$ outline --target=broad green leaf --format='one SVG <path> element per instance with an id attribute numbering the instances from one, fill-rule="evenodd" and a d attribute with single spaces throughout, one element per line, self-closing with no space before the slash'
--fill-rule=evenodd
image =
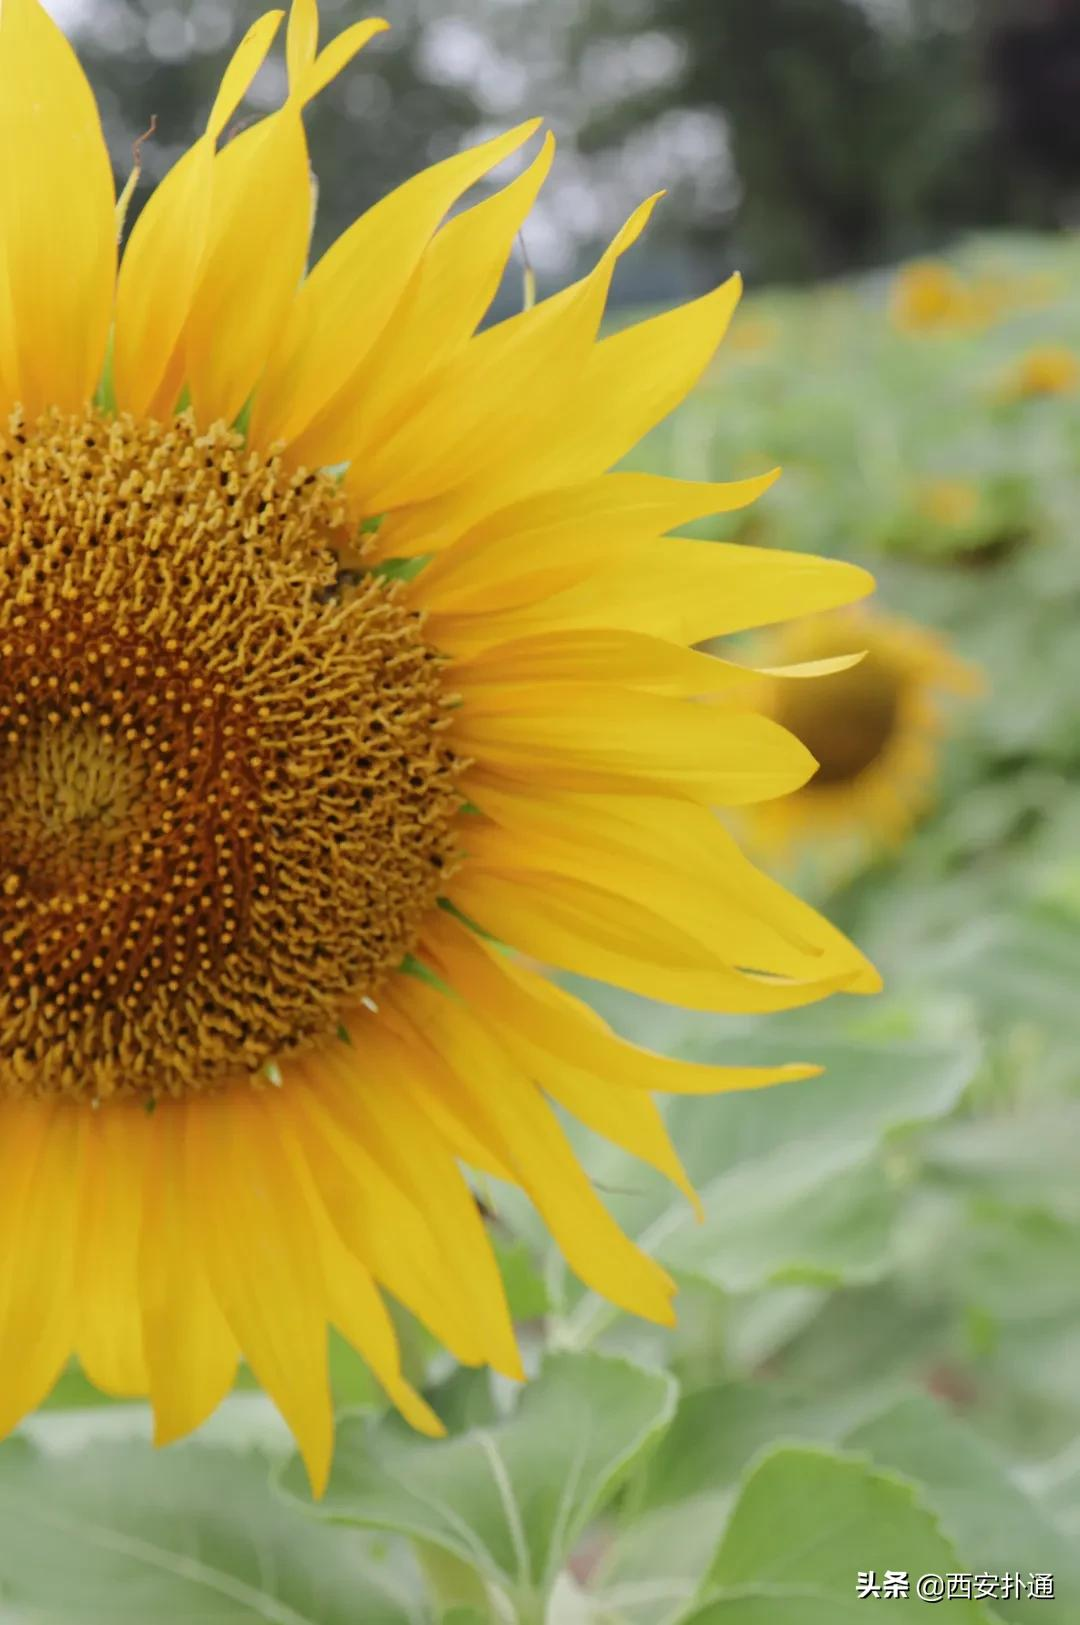
<path id="1" fill-rule="evenodd" d="M 499 1414 L 495 1390 L 497 1379 L 487 1368 L 456 1367 L 444 1380 L 425 1389 L 424 1396 L 441 1420 L 449 1433 L 456 1434 L 475 1428 L 487 1427 L 495 1422 Z"/>
<path id="2" fill-rule="evenodd" d="M 708 1600 L 713 1612 L 687 1615 L 686 1625 L 740 1625 L 764 1618 L 760 1608 L 765 1599 L 789 1592 L 792 1600 L 838 1603 L 845 1621 L 855 1600 L 859 1572 L 903 1571 L 910 1575 L 912 1592 L 919 1575 L 956 1573 L 964 1567 L 911 1482 L 872 1467 L 865 1460 L 807 1447 L 781 1446 L 759 1462 L 746 1479 L 705 1583 L 717 1595 Z M 984 1625 L 990 1616 L 980 1603 L 957 1598 L 942 1601 L 934 1618 L 946 1625 Z M 909 1600 L 889 1599 L 896 1613 L 922 1611 L 926 1606 L 913 1595 Z M 757 1612 L 740 1613 L 747 1600 Z"/>
<path id="3" fill-rule="evenodd" d="M 1065 1450 L 1052 1459 L 1024 1468 L 1022 1476 L 1024 1485 L 1044 1509 L 1076 1544 L 1080 1546 L 1080 1440 L 1074 1438 Z"/>
<path id="4" fill-rule="evenodd" d="M 636 1511 L 684 1502 L 689 1498 L 725 1487 L 733 1494 L 752 1459 L 778 1439 L 830 1442 L 841 1438 L 876 1408 L 858 1393 L 830 1398 L 798 1392 L 774 1383 L 731 1381 L 683 1397 L 671 1425 L 637 1479 L 633 1504 Z"/>
<path id="5" fill-rule="evenodd" d="M 511 1317 L 516 1322 L 538 1319 L 546 1314 L 551 1306 L 546 1284 L 527 1245 L 522 1240 L 506 1241 L 496 1237 L 494 1247 Z"/>
<path id="6" fill-rule="evenodd" d="M 630 1625 L 660 1625 L 676 1616 L 701 1584 L 747 1467 L 761 1453 L 781 1441 L 833 1443 L 867 1415 L 880 1409 L 872 1390 L 828 1395 L 798 1392 L 780 1384 L 732 1380 L 682 1397 L 673 1423 L 630 1488 L 617 1534 L 595 1585 L 596 1594 Z"/>
<path id="7" fill-rule="evenodd" d="M 158 1455 L 143 1445 L 102 1444 L 60 1461 L 18 1439 L 0 1447 L 0 1596 L 35 1625 L 241 1625 L 358 1625 L 428 1625 L 414 1570 L 398 1553 L 377 1555 L 350 1533 L 310 1521 L 273 1495 L 264 1458 L 197 1446 L 175 1446 Z"/>
<path id="8" fill-rule="evenodd" d="M 931 1166 L 949 1177 L 1021 1205 L 1048 1206 L 1064 1216 L 1080 1220 L 1080 1100 L 1043 1095 L 990 1114 L 981 1114 L 943 1126 L 928 1142 L 927 1155 Z M 1059 1023 L 1048 1031 L 1062 1031 Z"/>
<path id="9" fill-rule="evenodd" d="M 614 1358 L 592 1354 L 549 1356 L 537 1378 L 525 1388 L 515 1411 L 504 1420 L 437 1442 L 422 1439 L 396 1419 L 346 1418 L 340 1427 L 331 1480 L 323 1500 L 311 1508 L 300 1462 L 291 1462 L 281 1478 L 286 1493 L 310 1507 L 318 1517 L 396 1532 L 438 1547 L 472 1567 L 533 1619 L 589 1519 L 606 1503 L 644 1451 L 664 1432 L 674 1411 L 675 1385 L 669 1376 Z"/>
<path id="10" fill-rule="evenodd" d="M 715 1098 L 680 1098 L 668 1103 L 669 1130 L 704 1204 L 705 1220 L 699 1225 L 685 1200 L 614 1149 L 588 1148 L 588 1165 L 620 1222 L 670 1268 L 740 1294 L 769 1284 L 866 1282 L 878 1278 L 891 1264 L 893 1226 L 912 1167 L 903 1149 L 902 1132 L 951 1113 L 975 1072 L 979 1049 L 967 1033 L 938 1042 L 885 1035 L 879 1040 L 831 1035 L 821 1018 L 802 1015 L 795 1025 L 749 1029 L 746 1037 L 674 1046 L 699 1058 L 768 1063 L 783 1059 L 812 1058 L 825 1066 L 824 1076 L 803 1082 Z M 565 1338 L 574 1346 L 590 1341 L 611 1317 L 604 1307 L 585 1299 L 570 1316 Z"/>
<path id="11" fill-rule="evenodd" d="M 1005 1463 L 965 1424 L 927 1397 L 913 1396 L 851 1431 L 844 1442 L 851 1448 L 868 1453 L 877 1464 L 917 1481 L 969 1571 L 1021 1572 L 1025 1579 L 1032 1572 L 1054 1573 L 1059 1599 L 1080 1598 L 1080 1550 L 1011 1476 Z M 1054 1612 L 1054 1605 L 1042 1600 L 998 1600 L 996 1608 L 1003 1619 L 1036 1622 Z"/>

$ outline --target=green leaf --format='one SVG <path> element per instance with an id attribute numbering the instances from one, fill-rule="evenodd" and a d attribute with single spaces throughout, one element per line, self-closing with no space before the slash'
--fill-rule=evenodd
<path id="1" fill-rule="evenodd" d="M 965 1567 L 912 1486 L 900 1477 L 877 1470 L 862 1460 L 808 1447 L 782 1446 L 760 1461 L 747 1478 L 708 1575 L 707 1584 L 716 1594 L 703 1607 L 687 1615 L 683 1625 L 757 1625 L 768 1619 L 795 1621 L 855 1619 L 857 1575 L 862 1572 L 906 1571 L 913 1589 L 921 1574 L 947 1575 Z M 991 1615 L 977 1602 L 957 1598 L 941 1601 L 934 1619 L 948 1625 L 985 1625 Z M 908 1599 L 890 1599 L 890 1610 L 922 1613 L 925 1605 L 913 1595 Z"/>
<path id="2" fill-rule="evenodd" d="M 512 1319 L 517 1322 L 538 1319 L 546 1314 L 550 1308 L 550 1297 L 546 1284 L 526 1243 L 521 1240 L 505 1241 L 496 1235 L 493 1239 L 495 1253 Z"/>
<path id="3" fill-rule="evenodd" d="M 657 1625 L 673 1618 L 697 1591 L 715 1553 L 718 1532 L 724 1527 L 743 1475 L 754 1458 L 780 1440 L 832 1443 L 879 1405 L 858 1391 L 830 1397 L 798 1392 L 781 1385 L 732 1380 L 683 1396 L 673 1422 L 629 1490 L 618 1532 L 599 1574 L 597 1597 L 611 1605 L 620 1621 Z"/>
<path id="4" fill-rule="evenodd" d="M 674 1419 L 640 1477 L 634 1504 L 637 1511 L 685 1502 L 688 1498 L 723 1488 L 733 1491 L 753 1458 L 778 1439 L 830 1442 L 840 1439 L 875 1407 L 856 1394 L 829 1398 L 801 1393 L 773 1383 L 730 1381 L 683 1397 Z"/>
<path id="5" fill-rule="evenodd" d="M 910 1396 L 851 1432 L 844 1443 L 870 1455 L 876 1463 L 915 1479 L 941 1519 L 942 1527 L 959 1550 L 964 1568 L 971 1571 L 1054 1573 L 1058 1597 L 1080 1597 L 1080 1550 L 1011 1476 L 1006 1464 L 969 1427 L 926 1396 Z M 1009 1599 L 997 1602 L 997 1611 L 1004 1619 L 1025 1622 L 1047 1618 L 1047 1602 Z"/>
<path id="6" fill-rule="evenodd" d="M 495 1396 L 495 1384 L 498 1380 L 487 1367 L 475 1368 L 455 1366 L 449 1375 L 440 1382 L 425 1388 L 424 1396 L 450 1433 L 457 1434 L 472 1429 L 489 1427 L 495 1423 L 499 1414 Z"/>
<path id="7" fill-rule="evenodd" d="M 41 1410 L 62 1410 L 90 1408 L 115 1404 L 116 1400 L 95 1387 L 85 1375 L 77 1362 L 73 1360 L 62 1373 L 51 1392 L 41 1406 Z"/>
<path id="8" fill-rule="evenodd" d="M 194 1625 L 252 1625 L 358 1625 L 425 1625 L 428 1620 L 412 1563 L 397 1553 L 379 1555 L 348 1533 L 311 1521 L 283 1503 L 270 1490 L 265 1459 L 197 1446 L 174 1446 L 161 1455 L 142 1445 L 101 1444 L 60 1461 L 17 1439 L 0 1448 L 0 1595 L 36 1625 Z"/>
<path id="9" fill-rule="evenodd" d="M 542 1605 L 583 1528 L 611 1497 L 646 1448 L 662 1434 L 674 1413 L 675 1383 L 666 1373 L 642 1369 L 620 1359 L 592 1354 L 549 1356 L 538 1377 L 524 1389 L 515 1411 L 504 1420 L 443 1441 L 425 1441 L 396 1419 L 346 1418 L 340 1427 L 333 1471 L 325 1497 L 313 1509 L 318 1517 L 392 1531 L 440 1548 L 469 1565 L 512 1600 L 526 1618 L 542 1618 Z M 310 1506 L 302 1466 L 294 1459 L 281 1477 L 285 1492 Z"/>
<path id="10" fill-rule="evenodd" d="M 679 1098 L 667 1106 L 669 1128 L 705 1207 L 705 1222 L 699 1224 L 683 1198 L 612 1148 L 586 1147 L 587 1162 L 620 1222 L 669 1268 L 739 1294 L 767 1285 L 864 1283 L 881 1277 L 892 1263 L 892 1229 L 913 1169 L 904 1149 L 904 1132 L 952 1112 L 978 1067 L 979 1047 L 967 1031 L 940 1041 L 899 1037 L 839 1037 L 819 1018 L 803 1017 L 785 1031 L 751 1029 L 745 1038 L 677 1046 L 699 1058 L 769 1063 L 784 1059 L 814 1059 L 826 1067 L 823 1077 L 719 1098 Z M 586 1299 L 569 1318 L 568 1341 L 580 1347 L 613 1317 L 605 1307 Z"/>

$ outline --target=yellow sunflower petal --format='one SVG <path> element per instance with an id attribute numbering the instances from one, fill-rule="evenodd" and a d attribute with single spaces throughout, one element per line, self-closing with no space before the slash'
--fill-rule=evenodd
<path id="1" fill-rule="evenodd" d="M 501 690 L 508 693 L 520 684 L 581 683 L 618 684 L 628 688 L 686 697 L 716 693 L 728 695 L 755 675 L 736 665 L 645 634 L 592 628 L 539 634 L 480 652 L 451 666 L 447 682 L 469 704 Z"/>
<path id="2" fill-rule="evenodd" d="M 489 613 L 536 601 L 587 577 L 593 569 L 618 561 L 630 543 L 650 540 L 700 517 L 741 509 L 754 501 L 775 482 L 778 470 L 745 480 L 715 483 L 684 481 L 634 473 L 616 473 L 534 496 L 495 512 L 434 558 L 407 588 L 412 601 L 443 613 Z"/>
<path id="3" fill-rule="evenodd" d="M 616 1037 L 590 1008 L 541 977 L 512 962 L 450 916 L 442 912 L 426 924 L 423 944 L 427 958 L 485 1020 L 506 1022 L 556 1060 L 616 1083 L 625 1089 L 682 1094 L 702 1094 L 751 1089 L 817 1076 L 821 1068 L 797 1062 L 773 1067 L 724 1066 L 682 1061 L 650 1052 Z"/>
<path id="4" fill-rule="evenodd" d="M 215 161 L 212 210 L 206 252 L 185 330 L 184 373 L 199 423 L 235 420 L 264 368 L 268 347 L 281 326 L 304 269 L 311 226 L 312 198 L 306 146 L 298 104 L 294 102 L 234 138 Z"/>
<path id="5" fill-rule="evenodd" d="M 493 1142 L 545 1219 L 568 1262 L 581 1279 L 610 1300 L 649 1319 L 669 1324 L 673 1318 L 669 1301 L 674 1288 L 668 1275 L 624 1236 L 593 1191 L 556 1120 L 534 1085 L 461 1005 L 415 979 L 403 978 L 394 989 L 394 1003 L 408 1014 L 446 1063 L 446 1071 L 424 1077 L 425 1089 L 451 1089 L 448 1104 Z"/>
<path id="6" fill-rule="evenodd" d="M 564 792 L 522 793 L 474 774 L 469 780 L 469 794 L 494 823 L 474 818 L 465 828 L 470 860 L 495 868 L 545 871 L 599 885 L 628 898 L 646 899 L 651 909 L 699 943 L 702 950 L 734 966 L 804 981 L 847 974 L 851 991 L 878 992 L 881 978 L 852 944 L 820 915 L 752 865 L 709 808 L 675 797 Z"/>
<path id="7" fill-rule="evenodd" d="M 565 683 L 554 690 L 526 683 L 474 691 L 469 705 L 453 715 L 452 739 L 463 755 L 512 777 L 543 775 L 550 784 L 567 788 L 596 789 L 661 786 L 713 803 L 735 805 L 787 794 L 809 780 L 816 763 L 803 746 L 783 729 L 754 714 L 696 704 L 664 695 L 639 692 L 632 694 L 613 685 Z"/>
<path id="8" fill-rule="evenodd" d="M 296 293 L 280 336 L 269 348 L 269 359 L 252 412 L 251 438 L 263 447 L 277 440 L 294 441 L 326 405 L 359 373 L 365 359 L 403 296 L 423 252 L 447 211 L 472 184 L 519 148 L 540 125 L 534 119 L 493 140 L 443 161 L 400 187 L 367 212 L 329 248 Z"/>
<path id="9" fill-rule="evenodd" d="M 488 1008 L 487 1016 L 493 1031 L 528 1077 L 584 1125 L 667 1177 L 697 1207 L 699 1203 L 657 1108 L 645 1091 L 629 1091 L 616 1081 L 565 1057 L 556 1058 L 547 1044 L 539 1044 L 517 1026 L 505 1008 Z"/>
<path id="10" fill-rule="evenodd" d="M 297 93 L 302 104 L 306 105 L 326 88 L 372 38 L 386 30 L 390 26 L 384 19 L 368 19 L 352 25 L 344 30 L 319 53 L 302 76 L 297 87 Z"/>
<path id="11" fill-rule="evenodd" d="M 330 1319 L 367 1363 L 393 1403 L 412 1426 L 432 1437 L 444 1435 L 445 1427 L 424 1399 L 403 1376 L 398 1342 L 388 1311 L 369 1273 L 345 1247 L 328 1222 L 320 1226 L 322 1266 L 326 1280 Z"/>
<path id="12" fill-rule="evenodd" d="M 88 1377 L 96 1386 L 114 1395 L 134 1396 L 146 1393 L 148 1377 L 144 1353 L 138 1277 L 138 1259 L 143 1217 L 143 1176 L 148 1160 L 150 1121 L 144 1109 L 129 1105 L 114 1109 L 79 1112 L 82 1171 L 75 1289 L 78 1303 L 76 1352 Z"/>
<path id="13" fill-rule="evenodd" d="M 286 61 L 290 90 L 295 94 L 315 61 L 318 47 L 319 19 L 316 0 L 292 0 L 287 30 L 286 49 Z"/>
<path id="14" fill-rule="evenodd" d="M 72 1350 L 76 1313 L 73 1281 L 78 1210 L 79 1145 L 76 1113 L 65 1107 L 33 1101 L 4 1101 L 0 1139 L 0 1436 L 8 1431 L 47 1396 Z"/>
<path id="15" fill-rule="evenodd" d="M 425 551 L 433 551 L 491 512 L 526 495 L 599 475 L 612 466 L 646 430 L 669 413 L 696 382 L 728 324 L 742 286 L 736 276 L 712 294 L 594 346 L 581 371 L 575 370 L 568 389 L 565 363 L 553 419 L 543 391 L 534 395 L 535 378 L 529 365 L 504 377 L 504 388 L 517 387 L 517 400 L 492 441 L 494 456 L 474 467 L 466 459 L 453 488 L 424 502 L 424 485 L 409 493 L 410 511 L 388 519 L 383 540 L 388 551 L 407 555 L 426 536 Z M 370 512 L 395 507 L 394 496 L 364 474 L 356 490 Z M 450 396 L 455 381 L 449 381 L 442 414 L 452 410 Z M 550 432 L 553 421 L 558 421 L 558 434 Z"/>
<path id="16" fill-rule="evenodd" d="M 564 429 L 566 442 L 550 465 L 551 476 L 564 480 L 582 479 L 607 470 L 685 398 L 700 379 L 726 332 L 742 292 L 742 279 L 736 274 L 709 294 L 626 329 L 603 341 L 594 351 Z"/>
<path id="17" fill-rule="evenodd" d="M 378 1283 L 397 1298 L 464 1364 L 483 1364 L 485 1351 L 447 1276 L 439 1244 L 424 1214 L 410 1201 L 357 1136 L 348 1132 L 331 1108 L 317 1060 L 310 1061 L 303 1071 L 310 1084 L 282 1098 L 291 1116 L 292 1134 L 300 1147 L 321 1200 L 342 1242 L 370 1271 Z"/>
<path id="18" fill-rule="evenodd" d="M 358 1037 L 363 1053 L 358 1055 L 345 1046 L 320 1054 L 321 1098 L 346 1131 L 362 1142 L 419 1213 L 426 1216 L 429 1231 L 441 1255 L 440 1264 L 481 1340 L 487 1362 L 516 1376 L 522 1372 L 496 1263 L 474 1201 L 451 1155 L 409 1096 L 408 1062 L 378 1023 L 368 1022 Z"/>
<path id="19" fill-rule="evenodd" d="M 274 9 L 260 16 L 249 28 L 239 43 L 224 73 L 207 120 L 206 134 L 216 143 L 247 91 L 274 40 L 284 14 L 282 9 Z"/>
<path id="20" fill-rule="evenodd" d="M 215 142 L 235 110 L 268 51 L 284 13 L 278 11 L 266 13 L 250 27 L 233 56 L 212 109 L 205 135 L 177 162 L 150 196 L 133 228 L 120 267 L 117 287 L 113 361 L 115 394 L 120 410 L 160 417 L 171 411 L 182 382 L 183 357 L 178 349 L 205 253 L 211 212 Z"/>
<path id="21" fill-rule="evenodd" d="M 206 253 L 185 332 L 185 372 L 194 412 L 201 423 L 230 422 L 238 415 L 262 375 L 300 285 L 306 262 L 313 215 L 312 188 L 301 113 L 308 85 L 293 86 L 285 106 L 230 142 L 215 161 L 212 211 Z M 386 26 L 380 19 L 363 24 L 349 55 Z"/>
<path id="22" fill-rule="evenodd" d="M 549 437 L 596 336 L 617 259 L 638 239 L 656 202 L 655 196 L 636 209 L 588 276 L 564 291 L 486 330 L 446 366 L 418 406 L 387 441 L 351 465 L 344 482 L 353 504 L 366 513 L 386 514 L 384 543 L 392 552 L 408 545 L 418 526 L 427 536 L 427 550 L 434 551 L 447 532 L 441 516 L 458 514 L 470 505 L 469 489 L 478 481 L 485 491 L 497 490 L 509 471 L 532 462 L 539 436 Z M 407 506 L 406 513 L 387 512 Z"/>
<path id="23" fill-rule="evenodd" d="M 672 538 L 620 547 L 614 538 L 602 557 L 578 561 L 572 541 L 550 552 L 545 563 L 553 569 L 565 558 L 577 563 L 577 579 L 549 596 L 502 614 L 444 614 L 432 602 L 428 634 L 440 648 L 459 656 L 543 631 L 604 627 L 636 631 L 687 644 L 758 626 L 850 602 L 872 592 L 875 580 L 866 570 L 845 562 L 740 545 Z"/>
<path id="24" fill-rule="evenodd" d="M 265 1102 L 252 1091 L 235 1091 L 227 1096 L 201 1099 L 188 1115 L 186 1179 L 189 1203 L 198 1216 L 201 1261 L 225 1318 L 260 1383 L 274 1399 L 296 1437 L 315 1493 L 319 1493 L 328 1474 L 332 1440 L 323 1282 L 318 1271 L 318 1248 L 311 1216 L 290 1161 L 289 1148 Z"/>
<path id="25" fill-rule="evenodd" d="M 185 1142 L 189 1113 L 186 1103 L 160 1102 L 153 1113 L 144 1191 L 138 1294 L 142 1310 L 143 1340 L 157 1444 L 163 1445 L 183 1436 L 201 1424 L 233 1387 L 239 1355 L 237 1343 L 212 1292 L 201 1257 L 201 1234 L 185 1167 Z"/>
<path id="26" fill-rule="evenodd" d="M 49 406 L 77 409 L 93 395 L 102 367 L 111 317 L 116 263 L 115 194 L 110 163 L 93 94 L 70 45 L 37 0 L 4 0 L 0 16 L 0 249 L 4 290 L 0 303 L 0 377 L 7 395 L 6 412 L 17 399 L 31 418 Z"/>
<path id="27" fill-rule="evenodd" d="M 647 997 L 702 1010 L 750 1013 L 793 1008 L 850 985 L 850 970 L 803 981 L 777 979 L 751 972 L 743 974 L 702 950 L 701 944 L 637 900 L 556 874 L 511 867 L 482 869 L 476 864 L 467 867 L 448 885 L 447 896 L 478 926 L 526 953 L 577 974 L 609 982 Z"/>
<path id="28" fill-rule="evenodd" d="M 494 297 L 515 238 L 550 169 L 555 141 L 548 133 L 535 160 L 516 180 L 488 199 L 448 220 L 427 247 L 402 297 L 401 305 L 364 362 L 292 445 L 292 456 L 306 465 L 348 458 L 362 465 L 419 400 L 426 385 L 471 336 Z"/>

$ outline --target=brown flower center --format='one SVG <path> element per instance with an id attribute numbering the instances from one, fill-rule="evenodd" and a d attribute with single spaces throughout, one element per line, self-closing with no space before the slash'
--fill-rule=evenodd
<path id="1" fill-rule="evenodd" d="M 785 680 L 778 720 L 807 746 L 820 765 L 803 793 L 852 782 L 877 761 L 893 737 L 897 724 L 900 694 L 898 677 L 889 664 L 871 650 L 859 665 L 822 678 Z M 843 652 L 832 647 L 830 655 Z M 822 650 L 813 657 L 825 657 Z"/>
<path id="2" fill-rule="evenodd" d="M 458 795 L 437 658 L 392 585 L 368 574 L 346 595 L 338 591 L 334 544 L 343 540 L 343 509 L 331 478 L 289 473 L 221 427 L 203 435 L 184 417 L 164 426 L 91 413 L 11 422 L 0 444 L 0 1094 L 183 1094 L 259 1074 L 269 1060 L 337 1028 L 342 1001 L 370 994 L 409 951 L 453 858 Z"/>

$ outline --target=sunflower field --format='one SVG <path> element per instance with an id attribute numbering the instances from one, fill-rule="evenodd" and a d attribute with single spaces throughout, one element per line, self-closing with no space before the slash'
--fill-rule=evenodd
<path id="1" fill-rule="evenodd" d="M 865 564 L 880 583 L 870 606 L 724 646 L 822 763 L 822 783 L 730 820 L 752 857 L 820 908 L 882 969 L 885 992 L 762 1017 L 702 1016 L 564 977 L 623 1037 L 694 1063 L 819 1063 L 823 1075 L 710 1099 L 683 1094 L 665 1114 L 700 1205 L 597 1136 L 570 1124 L 573 1146 L 616 1220 L 679 1284 L 677 1325 L 647 1326 L 582 1288 L 521 1193 L 493 1178 L 475 1186 L 531 1379 L 526 1385 L 457 1365 L 409 1315 L 393 1310 L 407 1377 L 447 1430 L 427 1439 L 394 1415 L 357 1354 L 331 1334 L 337 1445 L 326 1493 L 314 1500 L 289 1432 L 248 1373 L 192 1440 L 152 1453 L 149 1409 L 102 1395 L 72 1362 L 42 1407 L 0 1446 L 0 1620 L 3 1625 L 698 1625 L 839 1625 L 936 1603 L 949 1625 L 1080 1619 L 1080 697 L 1074 628 L 1080 605 L 1080 248 L 1069 240 L 973 240 L 951 259 L 806 293 L 749 295 L 713 368 L 686 404 L 650 434 L 626 465 L 693 481 L 754 477 L 779 462 L 783 477 L 750 509 L 688 528 L 702 537 Z M 811 679 L 771 671 L 823 660 L 834 668 Z"/>

